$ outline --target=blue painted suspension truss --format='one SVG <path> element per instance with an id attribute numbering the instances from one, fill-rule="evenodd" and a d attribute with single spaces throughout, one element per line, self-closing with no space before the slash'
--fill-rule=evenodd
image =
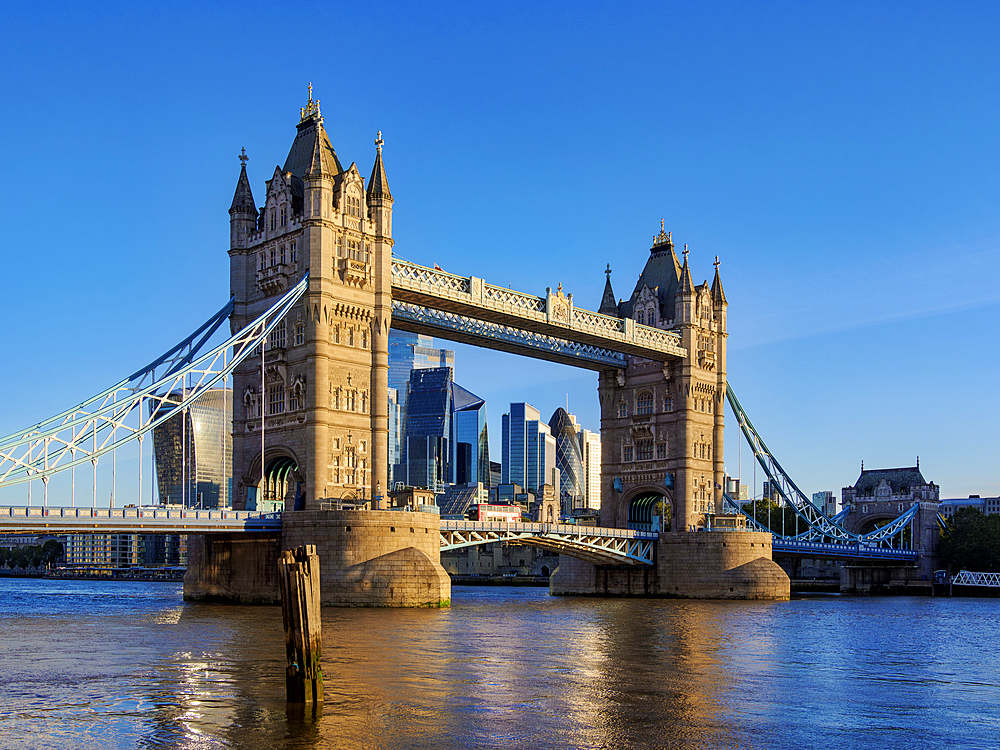
<path id="1" fill-rule="evenodd" d="M 246 327 L 206 353 L 199 356 L 200 351 L 212 336 L 227 320 L 233 309 L 232 300 L 189 336 L 145 367 L 88 400 L 26 429 L 0 439 L 0 488 L 39 479 L 45 482 L 55 473 L 86 464 L 96 466 L 99 458 L 133 441 L 141 441 L 144 435 L 213 388 L 223 383 L 237 366 L 263 344 L 271 331 L 306 291 L 308 281 L 308 273 L 269 309 Z"/>
<path id="2" fill-rule="evenodd" d="M 915 503 L 905 512 L 889 523 L 867 534 L 858 534 L 845 529 L 841 522 L 847 513 L 847 509 L 831 518 L 815 507 L 776 460 L 753 426 L 732 389 L 727 383 L 727 399 L 758 463 L 781 498 L 809 528 L 801 534 L 785 536 L 777 533 L 761 524 L 749 514 L 728 494 L 723 495 L 726 511 L 740 513 L 747 517 L 749 526 L 755 530 L 773 534 L 777 546 L 780 541 L 791 542 L 850 545 L 866 548 L 892 549 L 893 539 L 912 523 L 919 509 L 919 504 Z"/>

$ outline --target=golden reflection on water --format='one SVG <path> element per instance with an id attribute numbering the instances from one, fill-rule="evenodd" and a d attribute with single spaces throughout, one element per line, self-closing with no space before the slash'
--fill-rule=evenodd
<path id="1" fill-rule="evenodd" d="M 836 599 L 775 603 L 552 598 L 543 590 L 460 589 L 454 592 L 453 607 L 445 610 L 323 609 L 325 702 L 318 716 L 288 710 L 284 697 L 284 648 L 280 608 L 178 604 L 177 599 L 122 585 L 132 598 L 87 598 L 87 587 L 35 598 L 30 583 L 0 584 L 0 748 L 254 748 L 304 750 L 331 748 L 758 748 L 823 746 L 843 750 L 866 743 L 895 748 L 916 730 L 972 745 L 990 728 L 979 717 L 1000 699 L 994 665 L 978 642 L 998 635 L 994 614 L 970 602 Z M 926 644 L 942 616 L 950 618 L 947 638 Z M 922 719 L 930 709 L 945 719 L 930 726 Z"/>

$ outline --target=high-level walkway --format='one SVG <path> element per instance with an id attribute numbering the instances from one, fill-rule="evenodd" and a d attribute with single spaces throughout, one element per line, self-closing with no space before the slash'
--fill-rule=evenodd
<path id="1" fill-rule="evenodd" d="M 685 358 L 688 353 L 680 347 L 680 333 L 638 324 L 630 319 L 605 315 L 575 307 L 572 295 L 564 295 L 560 289 L 541 297 L 489 284 L 480 278 L 459 276 L 394 258 L 392 264 L 393 328 L 429 335 L 447 334 L 448 339 L 599 371 L 611 368 L 625 368 L 629 355 L 660 361 Z"/>

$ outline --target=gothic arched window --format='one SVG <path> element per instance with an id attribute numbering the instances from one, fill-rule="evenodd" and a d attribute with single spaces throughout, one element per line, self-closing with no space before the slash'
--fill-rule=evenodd
<path id="1" fill-rule="evenodd" d="M 636 320 L 638 324 L 644 324 L 644 313 L 642 310 L 638 311 Z"/>

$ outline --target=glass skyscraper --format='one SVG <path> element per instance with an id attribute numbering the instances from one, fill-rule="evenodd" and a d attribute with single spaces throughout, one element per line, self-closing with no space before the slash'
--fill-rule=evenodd
<path id="1" fill-rule="evenodd" d="M 480 483 L 488 490 L 491 486 L 486 407 L 485 401 L 457 384 L 452 383 L 452 447 L 450 481 L 455 484 L 463 485 Z"/>
<path id="2" fill-rule="evenodd" d="M 184 415 L 177 414 L 166 420 L 153 430 L 153 442 L 160 503 L 183 504 L 188 507 L 210 509 L 230 506 L 232 494 L 232 417 L 233 395 L 230 388 L 210 389 L 190 405 Z M 172 412 L 182 400 L 183 394 L 178 392 L 170 394 L 168 403 L 152 406 L 153 410 Z"/>
<path id="3" fill-rule="evenodd" d="M 490 487 L 488 440 L 485 401 L 454 382 L 452 367 L 411 370 L 409 382 L 409 406 L 403 441 L 406 447 L 406 483 L 415 487 L 424 487 L 442 493 L 446 484 L 483 484 L 486 488 Z"/>
<path id="4" fill-rule="evenodd" d="M 445 483 L 449 480 L 448 463 L 450 452 L 452 397 L 452 368 L 448 367 L 411 370 L 410 374 L 407 413 L 404 431 L 407 484 L 414 487 L 424 487 L 441 493 Z"/>
<path id="5" fill-rule="evenodd" d="M 539 496 L 543 485 L 554 484 L 554 471 L 556 464 L 556 442 L 548 426 L 540 420 L 540 412 L 528 403 L 510 403 L 510 413 L 502 416 L 502 483 L 507 484 L 514 483 Z"/>
<path id="6" fill-rule="evenodd" d="M 582 450 L 580 428 L 576 421 L 575 417 L 560 407 L 553 414 L 549 422 L 549 427 L 556 444 L 556 466 L 560 473 L 560 506 L 563 514 L 568 515 L 586 506 L 586 479 L 584 458 Z"/>
<path id="7" fill-rule="evenodd" d="M 388 387 L 396 391 L 395 407 L 390 397 L 390 418 L 396 408 L 398 430 L 394 431 L 390 428 L 388 451 L 390 459 L 390 474 L 392 482 L 406 481 L 406 448 L 403 442 L 406 429 L 406 421 L 410 373 L 414 370 L 444 367 L 454 367 L 454 352 L 450 350 L 433 348 L 433 337 L 389 329 L 389 358 Z"/>

